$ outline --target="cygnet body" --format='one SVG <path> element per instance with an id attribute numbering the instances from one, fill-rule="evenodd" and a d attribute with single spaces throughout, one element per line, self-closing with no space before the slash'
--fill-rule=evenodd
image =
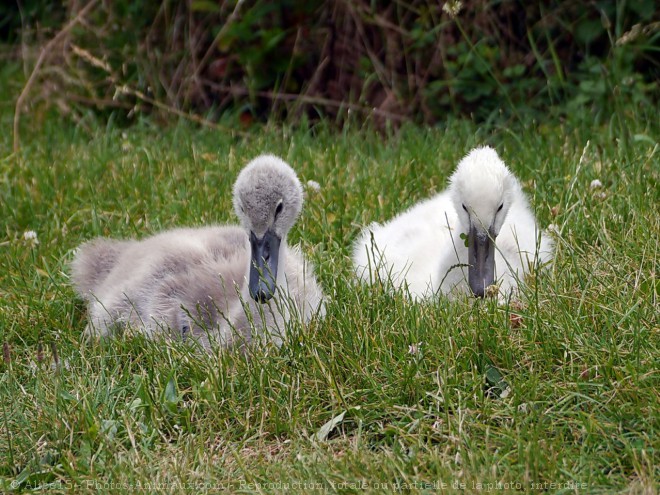
<path id="1" fill-rule="evenodd" d="M 106 336 L 118 328 L 131 328 L 152 337 L 162 335 L 175 338 L 194 339 L 207 348 L 214 341 L 225 347 L 241 346 L 257 338 L 266 337 L 277 345 L 281 344 L 289 320 L 294 317 L 305 324 L 316 314 L 324 315 L 324 298 L 313 272 L 313 266 L 305 258 L 298 247 L 288 247 L 286 237 L 302 210 L 303 196 L 302 187 L 293 169 L 281 159 L 271 155 L 261 155 L 247 164 L 237 178 L 233 192 L 233 205 L 242 226 L 217 226 L 172 229 L 141 240 L 114 240 L 100 237 L 79 247 L 72 264 L 72 281 L 77 291 L 88 303 L 89 320 L 85 334 Z"/>
<path id="2" fill-rule="evenodd" d="M 551 262 L 553 255 L 553 243 L 539 228 L 518 180 L 510 171 L 491 147 L 481 147 L 473 150 L 461 160 L 450 179 L 449 188 L 433 197 L 421 202 L 382 225 L 375 223 L 364 229 L 354 245 L 353 260 L 356 274 L 363 282 L 389 281 L 397 288 L 406 288 L 413 298 L 422 299 L 441 293 L 451 295 L 471 293 L 482 298 L 493 284 L 498 284 L 497 293 L 502 300 L 518 288 L 518 283 L 532 267 Z"/>

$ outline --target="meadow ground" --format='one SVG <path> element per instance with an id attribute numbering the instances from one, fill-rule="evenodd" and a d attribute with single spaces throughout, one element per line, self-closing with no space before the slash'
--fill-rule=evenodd
<path id="1" fill-rule="evenodd" d="M 10 132 L 0 135 L 0 339 L 4 345 L 0 369 L 0 489 L 122 493 L 226 489 L 236 492 L 375 492 L 382 488 L 404 492 L 531 493 L 655 493 L 660 475 L 660 331 L 658 321 L 660 218 L 660 152 L 657 114 L 639 110 L 597 126 L 590 117 L 508 127 L 453 121 L 434 129 L 407 127 L 387 137 L 349 125 L 343 133 L 320 126 L 307 131 L 269 125 L 240 138 L 183 124 L 164 129 L 146 122 L 127 128 L 65 125 L 47 117 L 37 132 L 23 131 L 23 150 L 10 154 Z M 236 222 L 231 206 L 231 186 L 242 165 L 261 152 L 277 153 L 293 165 L 304 183 L 316 181 L 321 189 L 308 188 L 304 212 L 290 235 L 316 264 L 319 278 L 330 299 L 326 320 L 292 328 L 282 348 L 251 349 L 247 357 L 221 351 L 202 356 L 180 344 L 121 338 L 87 346 L 80 341 L 86 312 L 70 286 L 67 265 L 79 243 L 97 236 L 140 237 L 174 226 Z M 494 146 L 523 183 L 543 227 L 552 224 L 558 253 L 553 268 L 530 278 L 516 308 L 486 300 L 435 301 L 417 305 L 383 287 L 355 286 L 350 271 L 350 246 L 363 225 L 382 220 L 445 187 L 448 175 L 467 150 L 482 143 Z M 5 106 L 1 128 L 11 128 Z"/>

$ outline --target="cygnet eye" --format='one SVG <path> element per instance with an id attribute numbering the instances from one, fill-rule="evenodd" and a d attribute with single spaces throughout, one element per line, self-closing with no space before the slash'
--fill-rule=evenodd
<path id="1" fill-rule="evenodd" d="M 282 211 L 283 209 L 283 203 L 284 202 L 280 201 L 277 206 L 275 212 L 275 218 L 277 218 Z"/>
<path id="2" fill-rule="evenodd" d="M 503 203 L 498 207 L 497 212 L 500 212 L 503 208 Z"/>
<path id="3" fill-rule="evenodd" d="M 468 211 L 465 205 L 463 204 L 462 203 L 462 207 L 467 213 Z"/>

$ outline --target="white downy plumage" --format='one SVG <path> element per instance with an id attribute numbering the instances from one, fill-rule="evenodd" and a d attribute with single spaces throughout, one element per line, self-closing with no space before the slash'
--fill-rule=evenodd
<path id="1" fill-rule="evenodd" d="M 467 293 L 483 296 L 490 285 L 499 284 L 499 296 L 501 300 L 518 287 L 519 281 L 531 267 L 550 262 L 553 257 L 553 243 L 537 226 L 535 218 L 518 181 L 491 147 L 481 147 L 473 150 L 461 160 L 450 179 L 449 187 L 439 194 L 416 205 L 382 225 L 375 223 L 364 229 L 354 246 L 353 259 L 356 274 L 362 282 L 389 281 L 397 288 L 406 287 L 413 298 L 428 298 L 439 292 L 446 294 Z"/>

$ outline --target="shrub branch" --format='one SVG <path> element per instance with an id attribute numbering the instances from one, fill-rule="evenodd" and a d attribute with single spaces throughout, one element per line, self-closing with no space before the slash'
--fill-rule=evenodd
<path id="1" fill-rule="evenodd" d="M 96 6 L 99 0 L 91 0 L 88 4 L 79 11 L 77 15 L 62 28 L 43 48 L 31 73 L 16 102 L 13 124 L 13 151 L 18 152 L 20 148 L 20 137 L 19 133 L 20 113 L 24 103 L 46 57 L 59 42 Z"/>

